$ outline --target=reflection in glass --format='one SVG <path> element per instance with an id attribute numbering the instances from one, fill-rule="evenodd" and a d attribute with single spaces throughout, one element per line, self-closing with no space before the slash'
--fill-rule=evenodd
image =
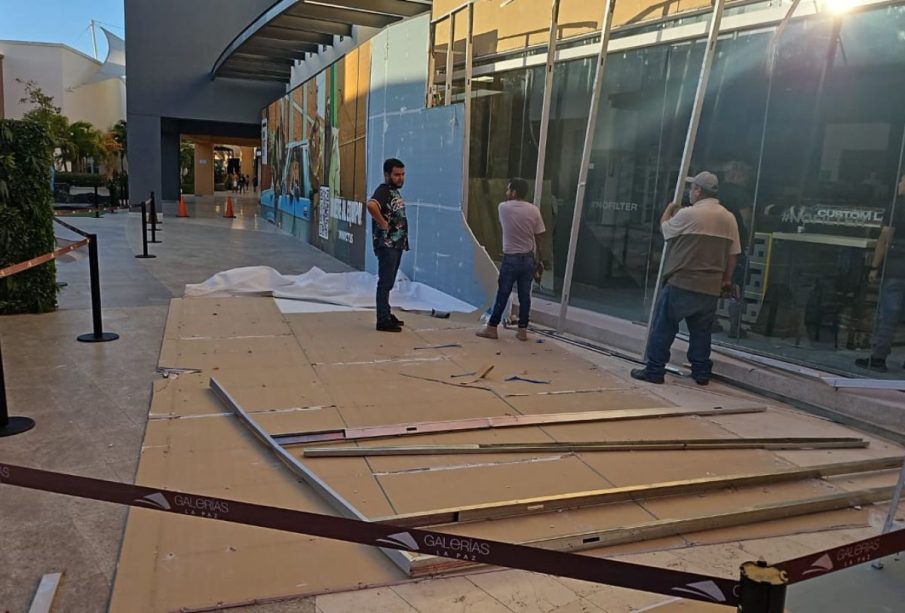
<path id="1" fill-rule="evenodd" d="M 827 11 L 791 22 L 778 44 L 773 72 L 768 71 L 768 52 L 774 28 L 735 32 L 719 40 L 690 172 L 711 171 L 719 175 L 721 203 L 736 216 L 745 253 L 734 276 L 739 298 L 721 302 L 714 340 L 859 376 L 876 376 L 877 371 L 856 365 L 855 360 L 889 352 L 887 376 L 904 378 L 905 340 L 903 314 L 905 263 L 905 196 L 894 197 L 903 175 L 901 160 L 905 137 L 905 7 L 898 5 L 840 14 Z M 646 320 L 663 243 L 657 222 L 675 184 L 703 51 L 702 40 L 619 51 L 609 57 L 577 249 L 571 305 L 634 320 Z M 497 207 L 509 176 L 534 177 L 543 82 L 543 67 L 476 78 L 472 122 L 469 224 L 494 258 L 500 255 Z M 543 291 L 556 300 L 561 287 L 593 71 L 591 59 L 557 63 L 542 207 L 552 244 L 553 270 L 544 280 Z"/>

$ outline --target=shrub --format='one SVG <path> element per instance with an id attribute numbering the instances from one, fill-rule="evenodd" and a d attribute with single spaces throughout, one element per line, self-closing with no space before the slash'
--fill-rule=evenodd
<path id="1" fill-rule="evenodd" d="M 29 121 L 0 120 L 0 268 L 24 261 L 49 252 L 55 248 L 53 221 L 53 207 L 50 180 L 53 153 L 51 139 L 45 127 Z M 0 280 L 0 313 L 37 313 L 55 311 L 57 293 L 55 263 L 51 261 L 31 269 Z"/>
<path id="2" fill-rule="evenodd" d="M 102 175 L 83 173 L 56 172 L 54 176 L 54 183 L 66 183 L 71 187 L 92 187 L 96 186 L 100 187 L 106 185 L 106 180 Z"/>

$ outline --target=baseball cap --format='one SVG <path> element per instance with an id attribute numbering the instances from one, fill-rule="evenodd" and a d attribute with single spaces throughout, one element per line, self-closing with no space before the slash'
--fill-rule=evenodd
<path id="1" fill-rule="evenodd" d="M 687 177 L 686 182 L 691 183 L 709 192 L 717 193 L 719 185 L 717 176 L 710 172 L 704 171 L 692 177 Z"/>

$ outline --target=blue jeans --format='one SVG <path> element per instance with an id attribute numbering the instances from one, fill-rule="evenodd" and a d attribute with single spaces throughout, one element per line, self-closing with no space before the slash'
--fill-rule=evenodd
<path id="1" fill-rule="evenodd" d="M 382 246 L 375 249 L 375 254 L 378 260 L 378 280 L 376 294 L 376 307 L 377 323 L 383 323 L 389 320 L 391 314 L 389 300 L 389 294 L 393 288 L 400 264 L 403 250 L 395 248 Z"/>
<path id="2" fill-rule="evenodd" d="M 655 375 L 663 375 L 670 358 L 670 348 L 679 329 L 680 322 L 685 319 L 689 332 L 689 346 L 687 356 L 691 365 L 693 377 L 707 379 L 711 376 L 712 364 L 710 359 L 711 347 L 711 332 L 716 312 L 718 297 L 683 289 L 665 284 L 661 290 L 654 314 L 654 318 L 646 350 L 648 372 Z"/>
<path id="3" fill-rule="evenodd" d="M 905 278 L 899 277 L 890 277 L 885 279 L 881 287 L 877 320 L 874 332 L 871 358 L 885 360 L 891 351 L 896 327 L 905 313 Z"/>
<path id="4" fill-rule="evenodd" d="M 519 317 L 518 328 L 528 328 L 531 299 L 531 288 L 535 267 L 534 253 L 525 253 L 523 254 L 510 254 L 504 255 L 500 269 L 498 283 L 498 290 L 489 325 L 495 327 L 499 325 L 514 285 L 517 285 L 519 302 Z"/>

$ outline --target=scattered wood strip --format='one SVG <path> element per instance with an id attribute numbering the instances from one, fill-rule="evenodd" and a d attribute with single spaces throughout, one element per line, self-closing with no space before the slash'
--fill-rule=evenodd
<path id="1" fill-rule="evenodd" d="M 764 472 L 700 478 L 577 492 L 566 494 L 465 506 L 384 517 L 374 520 L 381 522 L 408 528 L 464 523 L 577 509 L 615 503 L 646 500 L 655 498 L 682 495 L 690 495 L 741 487 L 762 485 L 851 474 L 897 469 L 903 465 L 903 457 L 886 457 L 881 458 Z"/>
<path id="2" fill-rule="evenodd" d="M 705 408 L 687 408 L 680 407 L 633 409 L 527 415 L 509 415 L 452 420 L 420 422 L 295 433 L 277 434 L 272 437 L 282 446 L 298 445 L 308 443 L 336 441 L 350 441 L 434 433 L 565 423 L 596 422 L 695 416 L 716 416 L 765 412 L 766 408 L 761 406 L 738 408 L 725 408 L 716 406 Z"/>
<path id="3" fill-rule="evenodd" d="M 28 613 L 49 613 L 52 609 L 56 593 L 62 577 L 62 573 L 51 573 L 43 575 L 36 591 L 29 609 Z"/>
<path id="4" fill-rule="evenodd" d="M 362 457 L 385 456 L 458 455 L 514 453 L 559 453 L 637 451 L 679 451 L 725 449 L 765 449 L 769 450 L 866 448 L 869 443 L 863 439 L 850 437 L 805 437 L 793 438 L 732 438 L 676 440 L 635 440 L 595 442 L 558 442 L 403 446 L 345 447 L 322 447 L 305 449 L 303 453 L 304 457 Z"/>
<path id="5" fill-rule="evenodd" d="M 849 492 L 842 492 L 819 497 L 753 506 L 730 511 L 679 519 L 663 519 L 634 525 L 529 541 L 521 544 L 559 551 L 576 552 L 679 535 L 756 523 L 837 510 L 889 500 L 893 493 L 894 487 L 882 487 Z M 446 559 L 430 555 L 416 555 L 411 562 L 411 576 L 420 577 L 482 566 L 472 561 Z"/>

